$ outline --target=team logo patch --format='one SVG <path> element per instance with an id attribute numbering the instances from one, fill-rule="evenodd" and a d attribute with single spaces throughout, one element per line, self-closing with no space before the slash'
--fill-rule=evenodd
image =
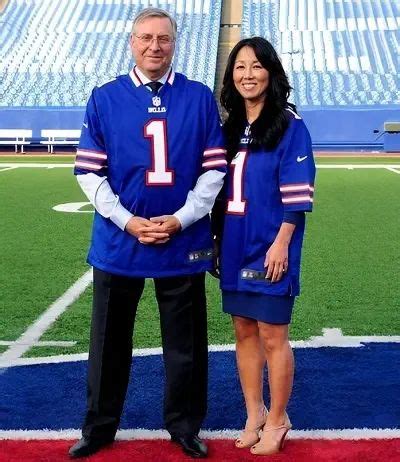
<path id="1" fill-rule="evenodd" d="M 159 96 L 155 96 L 152 98 L 152 102 L 155 107 L 159 107 L 161 104 L 161 98 Z"/>
<path id="2" fill-rule="evenodd" d="M 148 110 L 149 113 L 165 113 L 166 111 L 166 107 L 160 107 L 161 105 L 161 98 L 158 96 L 153 96 L 152 101 L 153 107 L 149 107 Z"/>

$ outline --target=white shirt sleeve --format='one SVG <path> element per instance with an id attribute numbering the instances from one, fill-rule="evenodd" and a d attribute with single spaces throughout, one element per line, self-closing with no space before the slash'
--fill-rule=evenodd
<path id="1" fill-rule="evenodd" d="M 183 207 L 173 214 L 181 223 L 182 230 L 186 228 L 209 213 L 210 213 L 214 204 L 215 200 L 223 185 L 223 179 L 226 173 L 215 170 L 209 170 L 200 176 L 193 190 L 189 191 L 186 202 Z"/>
<path id="2" fill-rule="evenodd" d="M 209 213 L 210 213 L 214 204 L 216 198 L 223 185 L 223 180 L 225 173 L 213 169 L 202 174 L 199 178 L 193 190 L 189 191 L 185 205 L 173 214 L 181 223 L 182 230 L 186 228 Z M 91 203 L 102 216 L 108 218 L 123 231 L 130 218 L 134 215 L 130 212 L 120 203 L 119 198 L 112 190 L 106 177 L 100 177 L 93 173 L 77 175 L 77 180 L 81 188 Z"/>
<path id="3" fill-rule="evenodd" d="M 93 173 L 77 175 L 77 180 L 81 188 L 91 203 L 95 208 L 103 217 L 108 218 L 122 230 L 124 230 L 126 225 L 133 214 L 121 205 L 118 196 L 114 194 L 106 177 L 101 177 Z"/>

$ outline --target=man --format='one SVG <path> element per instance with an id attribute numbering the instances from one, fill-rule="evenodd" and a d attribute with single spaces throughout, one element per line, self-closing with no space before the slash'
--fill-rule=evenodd
<path id="1" fill-rule="evenodd" d="M 81 438 L 70 450 L 71 458 L 84 457 L 94 453 L 114 440 L 119 423 L 129 378 L 132 352 L 132 335 L 136 309 L 147 277 L 154 278 L 156 295 L 159 308 L 166 377 L 164 408 L 165 425 L 173 441 L 192 457 L 207 457 L 207 447 L 197 436 L 206 412 L 207 382 L 207 337 L 206 328 L 205 273 L 212 265 L 212 245 L 209 214 L 226 174 L 226 162 L 217 108 L 211 92 L 206 86 L 173 71 L 171 67 L 176 35 L 176 21 L 163 10 L 149 8 L 141 11 L 134 20 L 130 43 L 136 65 L 128 75 L 122 75 L 93 91 L 88 104 L 75 166 L 75 173 L 83 190 L 96 209 L 88 261 L 94 267 L 93 306 L 88 372 L 88 392 L 87 411 Z"/>

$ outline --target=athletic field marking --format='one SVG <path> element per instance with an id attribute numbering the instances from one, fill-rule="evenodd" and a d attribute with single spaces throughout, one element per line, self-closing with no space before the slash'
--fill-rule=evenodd
<path id="1" fill-rule="evenodd" d="M 5 352 L 0 355 L 0 367 L 8 367 L 9 363 L 19 358 L 34 345 L 35 345 L 42 335 L 71 304 L 82 294 L 92 281 L 92 268 L 81 277 L 37 319 Z"/>
<path id="2" fill-rule="evenodd" d="M 315 439 L 332 440 L 341 439 L 345 440 L 384 439 L 400 438 L 400 429 L 393 429 L 389 428 L 383 429 L 355 428 L 353 429 L 309 430 L 292 430 L 289 434 L 288 439 L 296 440 L 301 439 Z M 81 429 L 67 429 L 62 431 L 46 430 L 4 430 L 0 431 L 0 440 L 72 440 L 81 438 Z M 170 439 L 169 433 L 165 430 L 128 429 L 130 430 L 118 430 L 116 437 L 117 440 L 141 440 Z M 199 432 L 202 438 L 215 440 L 220 439 L 236 439 L 241 430 L 232 430 L 210 431 L 204 430 Z"/>
<path id="3" fill-rule="evenodd" d="M 50 347 L 54 346 L 63 347 L 70 347 L 75 346 L 77 342 L 75 341 L 38 341 L 33 345 L 31 346 L 46 347 Z M 18 343 L 19 345 L 19 342 L 15 341 L 8 341 L 0 340 L 0 346 L 7 346 L 14 345 Z"/>
<path id="4" fill-rule="evenodd" d="M 60 212 L 73 213 L 94 213 L 94 209 L 92 210 L 79 210 L 83 207 L 87 206 L 91 204 L 90 202 L 70 202 L 72 203 L 67 203 L 59 204 L 53 207 L 52 206 L 52 210 Z"/>
<path id="5" fill-rule="evenodd" d="M 333 329 L 323 328 L 323 336 L 314 336 L 307 340 L 291 341 L 292 348 L 314 348 L 329 347 L 352 348 L 357 348 L 364 347 L 366 343 L 400 343 L 400 336 L 343 336 L 341 329 Z M 85 361 L 88 359 L 88 353 L 78 353 L 80 354 L 63 355 L 29 358 L 18 358 L 8 361 L 5 367 L 13 367 L 31 365 Z M 162 355 L 162 348 L 156 347 L 152 348 L 134 349 L 132 353 L 134 357 L 145 356 Z M 214 352 L 235 351 L 235 344 L 225 344 L 223 345 L 209 345 L 208 352 Z"/>
<path id="6" fill-rule="evenodd" d="M 380 169 L 399 168 L 400 166 L 399 164 L 317 164 L 317 168 L 328 169 Z"/>
<path id="7" fill-rule="evenodd" d="M 400 168 L 400 164 L 316 164 L 317 168 L 328 169 L 393 169 Z M 52 168 L 73 168 L 75 164 L 71 163 L 0 163 L 0 168 L 6 167 L 21 168 L 43 168 L 47 169 Z"/>
<path id="8" fill-rule="evenodd" d="M 45 169 L 52 168 L 70 168 L 74 166 L 74 164 L 72 163 L 1 163 L 0 161 L 0 168 L 4 166 L 4 167 L 21 168 L 21 167 L 26 168 L 47 168 Z"/>
<path id="9" fill-rule="evenodd" d="M 0 173 L 8 170 L 12 170 L 17 168 L 19 167 L 13 166 L 8 166 L 10 167 L 1 168 L 0 166 Z"/>
<path id="10" fill-rule="evenodd" d="M 395 173 L 400 174 L 400 171 L 395 169 L 396 168 L 388 167 L 387 166 L 387 170 L 388 170 Z M 398 166 L 397 168 L 399 168 Z"/>

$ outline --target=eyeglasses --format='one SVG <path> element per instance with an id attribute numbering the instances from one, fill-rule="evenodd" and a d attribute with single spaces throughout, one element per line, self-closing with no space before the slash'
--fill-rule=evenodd
<path id="1" fill-rule="evenodd" d="M 152 40 L 156 40 L 160 46 L 167 46 L 171 45 L 174 41 L 174 38 L 173 38 L 168 35 L 152 36 L 154 35 L 148 34 L 144 34 L 139 36 L 135 34 L 134 34 L 142 45 L 149 45 L 154 41 Z"/>

